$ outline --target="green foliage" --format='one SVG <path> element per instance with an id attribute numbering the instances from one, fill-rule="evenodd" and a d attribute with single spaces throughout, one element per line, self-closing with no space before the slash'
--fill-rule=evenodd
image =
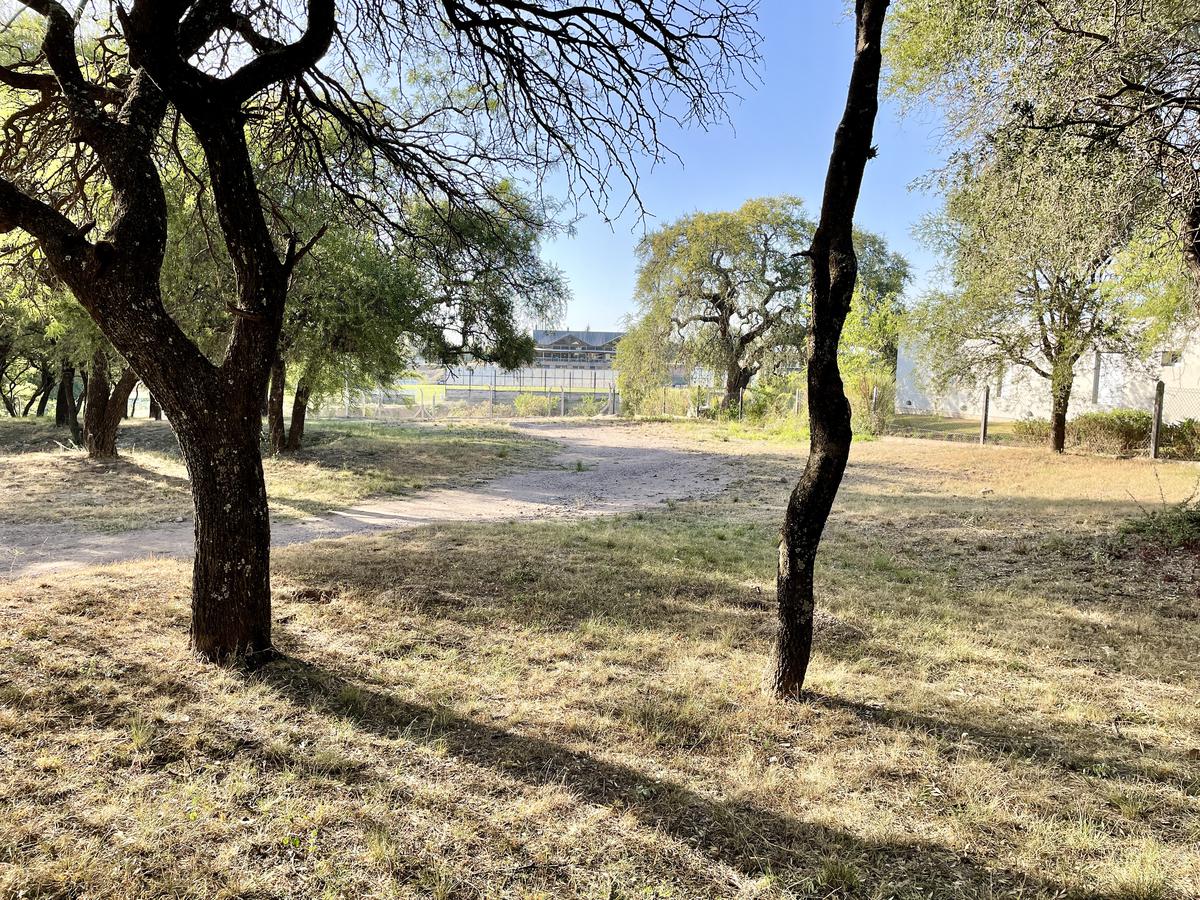
<path id="1" fill-rule="evenodd" d="M 1086 413 L 1069 420 L 1066 427 L 1066 445 L 1092 452 L 1127 456 L 1146 451 L 1150 443 L 1153 416 L 1149 412 L 1133 409 L 1118 409 L 1110 411 Z M 1046 419 L 1026 418 L 1013 423 L 1013 435 L 1020 440 L 1035 443 L 1049 442 L 1052 424 Z M 1165 426 L 1163 438 L 1168 440 L 1169 426 Z"/>
<path id="2" fill-rule="evenodd" d="M 1123 162 L 1118 155 L 1084 152 L 1075 142 L 1063 139 L 1054 154 L 1041 155 L 1042 144 L 1012 142 L 1004 152 L 975 164 L 965 160 L 942 182 L 947 191 L 944 212 L 922 224 L 925 240 L 948 259 L 949 288 L 928 293 L 911 312 L 906 325 L 921 351 L 934 386 L 977 384 L 1015 366 L 1025 367 L 1046 380 L 1048 388 L 1061 404 L 1068 402 L 1074 366 L 1084 353 L 1095 350 L 1137 359 L 1144 350 L 1143 334 L 1160 307 L 1151 301 L 1130 298 L 1138 292 L 1121 281 L 1117 260 L 1133 245 L 1142 211 L 1131 205 L 1113 173 Z"/>
<path id="3" fill-rule="evenodd" d="M 885 432 L 894 414 L 895 404 L 895 373 L 883 366 L 849 374 L 845 379 L 845 388 L 851 407 L 853 432 L 860 435 L 879 435 Z"/>
<path id="4" fill-rule="evenodd" d="M 796 254 L 810 245 L 814 226 L 797 197 L 783 196 L 748 200 L 737 211 L 692 213 L 647 235 L 639 244 L 637 294 L 639 317 L 648 333 L 639 341 L 639 351 L 653 353 L 669 346 L 674 350 L 666 355 L 688 368 L 703 367 L 726 379 L 737 379 L 740 374 L 776 371 L 803 361 L 802 347 L 807 328 L 808 261 Z M 636 368 L 637 377 L 658 373 L 645 365 Z M 653 382 L 642 378 L 645 387 L 654 387 Z"/>
<path id="5" fill-rule="evenodd" d="M 514 407 L 517 415 L 521 417 L 550 416 L 557 400 L 545 394 L 527 393 L 520 393 L 514 399 Z"/>
<path id="6" fill-rule="evenodd" d="M 1042 158 L 1054 158 L 1064 141 L 1120 159 L 1107 178 L 1088 178 L 1089 185 L 1105 195 L 1120 196 L 1158 246 L 1174 240 L 1190 258 L 1194 273 L 1200 270 L 1200 243 L 1190 228 L 1181 227 L 1198 209 L 1194 162 L 1200 152 L 1200 132 L 1195 127 L 1195 98 L 1200 91 L 1200 6 L 1178 0 L 1115 4 L 1109 0 L 955 0 L 933 3 L 923 0 L 898 0 L 891 15 L 885 51 L 889 66 L 889 90 L 910 105 L 925 101 L 946 121 L 951 143 L 977 157 L 995 157 L 1012 141 L 1033 142 Z"/>
<path id="7" fill-rule="evenodd" d="M 1140 516 L 1127 521 L 1122 528 L 1125 533 L 1141 536 L 1158 545 L 1168 548 L 1200 548 L 1200 505 L 1194 496 L 1179 503 L 1169 504 L 1164 503 L 1161 509 L 1147 510 Z"/>
<path id="8" fill-rule="evenodd" d="M 585 417 L 592 417 L 600 415 L 604 410 L 606 403 L 602 398 L 592 395 L 586 395 L 573 405 L 569 406 L 569 414 Z"/>
<path id="9" fill-rule="evenodd" d="M 806 421 L 804 401 L 805 384 L 803 376 L 796 373 L 775 376 L 760 376 L 752 388 L 746 391 L 740 418 L 754 424 L 761 425 L 791 419 Z M 735 409 L 724 413 L 730 417 L 738 416 L 739 411 Z"/>

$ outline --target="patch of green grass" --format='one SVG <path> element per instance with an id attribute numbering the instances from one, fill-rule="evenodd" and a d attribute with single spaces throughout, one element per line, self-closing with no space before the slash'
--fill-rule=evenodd
<path id="1" fill-rule="evenodd" d="M 1146 510 L 1141 514 L 1126 521 L 1122 527 L 1123 533 L 1139 536 L 1154 545 L 1170 549 L 1181 548 L 1200 549 L 1200 504 L 1194 497 L 1174 504 L 1163 504 L 1161 508 Z"/>

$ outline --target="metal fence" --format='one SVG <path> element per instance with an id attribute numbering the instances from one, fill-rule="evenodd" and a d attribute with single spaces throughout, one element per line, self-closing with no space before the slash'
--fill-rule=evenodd
<path id="1" fill-rule="evenodd" d="M 329 418 L 394 420 L 475 419 L 546 416 L 590 416 L 616 414 L 620 408 L 614 373 L 610 370 L 535 368 L 504 371 L 491 367 L 434 369 L 391 386 L 372 390 L 346 390 L 341 398 L 324 402 L 314 413 Z"/>

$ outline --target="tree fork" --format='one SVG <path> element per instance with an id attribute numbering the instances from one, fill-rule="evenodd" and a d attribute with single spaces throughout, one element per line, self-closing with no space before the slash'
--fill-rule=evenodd
<path id="1" fill-rule="evenodd" d="M 827 173 L 819 222 L 808 255 L 812 268 L 812 323 L 809 335 L 808 402 L 810 425 L 810 452 L 803 475 L 790 496 L 782 529 L 777 575 L 778 629 L 773 664 L 768 676 L 768 690 L 778 698 L 797 701 L 801 697 L 812 649 L 815 607 L 814 568 L 819 543 L 848 460 L 851 441 L 850 409 L 838 367 L 838 346 L 857 278 L 857 260 L 853 240 L 853 220 L 867 161 L 876 154 L 871 141 L 878 107 L 882 31 L 889 0 L 856 0 L 856 49 L 844 114 L 836 132 Z"/>

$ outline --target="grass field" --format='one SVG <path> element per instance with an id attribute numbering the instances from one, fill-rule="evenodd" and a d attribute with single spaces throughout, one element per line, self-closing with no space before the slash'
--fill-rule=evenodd
<path id="1" fill-rule="evenodd" d="M 515 466 L 537 463 L 552 445 L 526 437 L 502 425 L 442 424 L 395 426 L 313 422 L 306 431 L 304 451 L 263 460 L 273 516 L 282 519 L 300 518 L 351 505 L 371 497 L 398 495 L 425 488 L 487 479 Z M 174 436 L 166 423 L 132 419 L 121 427 L 119 442 L 122 459 L 113 463 L 94 463 L 79 449 L 70 447 L 66 432 L 34 419 L 0 419 L 0 521 L 15 523 L 63 523 L 94 530 L 118 531 L 191 517 L 190 488 Z"/>
<path id="2" fill-rule="evenodd" d="M 906 414 L 894 416 L 889 425 L 890 432 L 898 434 L 910 434 L 915 437 L 932 436 L 969 440 L 978 438 L 981 423 L 978 419 L 957 418 L 929 415 Z M 995 441 L 1015 441 L 1014 422 L 991 420 L 988 429 L 989 438 Z"/>
<path id="3" fill-rule="evenodd" d="M 1193 491 L 1200 468 L 891 439 L 858 444 L 818 570 L 822 617 L 808 703 L 771 704 L 757 689 L 771 639 L 774 544 L 782 501 L 801 463 L 796 448 L 710 436 L 710 450 L 740 456 L 743 477 L 719 498 L 611 520 L 440 527 L 291 548 L 275 553 L 277 660 L 250 674 L 201 665 L 186 653 L 188 567 L 168 560 L 92 571 L 65 580 L 0 583 L 0 897 L 875 898 L 1043 897 L 1188 898 L 1200 895 L 1200 623 L 1196 553 L 1164 550 L 1120 531 L 1121 520 Z"/>

